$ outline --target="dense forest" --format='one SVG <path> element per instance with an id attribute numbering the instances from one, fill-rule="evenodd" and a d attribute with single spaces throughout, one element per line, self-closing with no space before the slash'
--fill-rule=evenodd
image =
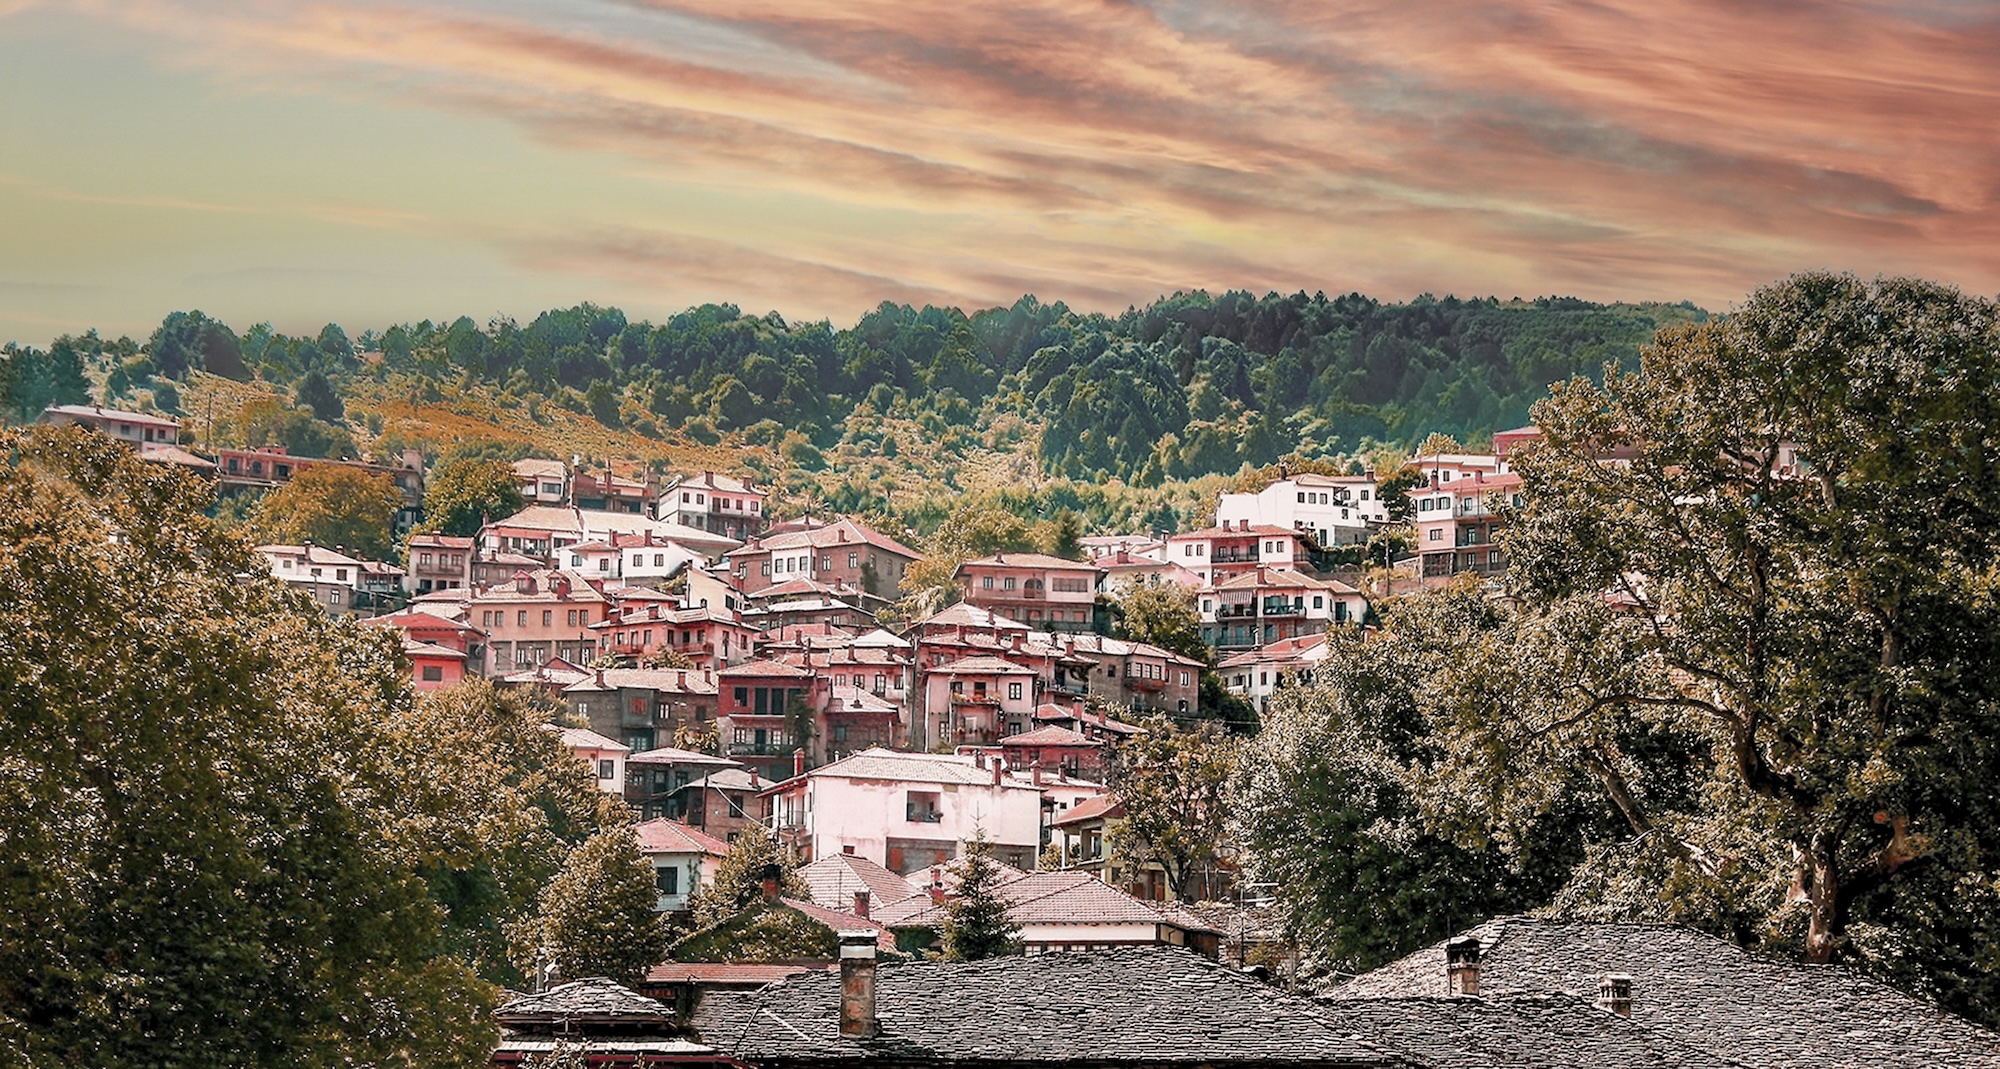
<path id="1" fill-rule="evenodd" d="M 977 489 L 982 464 L 1026 512 L 1072 507 L 1097 518 L 1156 509 L 1166 496 L 1140 493 L 1109 509 L 1080 499 L 1108 483 L 1143 492 L 1293 459 L 1363 463 L 1442 431 L 1470 444 L 1522 421 L 1550 383 L 1577 375 L 1599 378 L 1606 363 L 1630 367 L 1657 327 L 1707 318 L 1693 305 L 1603 305 L 1567 298 L 1520 300 L 1429 298 L 1391 305 L 1364 296 L 1184 292 L 1111 317 L 1025 296 L 1010 307 L 974 311 L 883 303 L 848 329 L 706 304 L 652 324 L 591 303 L 543 313 L 525 325 L 510 319 L 399 324 L 354 335 L 331 323 L 314 336 L 288 336 L 260 323 L 240 333 L 200 312 L 173 312 L 146 342 L 63 336 L 45 350 L 9 345 L 0 372 L 7 416 L 24 420 L 52 400 L 90 400 L 185 411 L 200 438 L 227 444 L 281 444 L 311 455 L 392 455 L 409 446 L 437 455 L 469 446 L 465 429 L 426 425 L 426 406 L 520 414 L 527 423 L 470 446 L 566 453 L 666 466 L 705 450 L 829 509 L 897 515 L 924 527 L 941 519 L 927 492 Z M 565 411 L 612 433 L 586 440 L 536 433 Z M 1021 494 L 1029 487 L 1055 488 L 1057 500 Z"/>

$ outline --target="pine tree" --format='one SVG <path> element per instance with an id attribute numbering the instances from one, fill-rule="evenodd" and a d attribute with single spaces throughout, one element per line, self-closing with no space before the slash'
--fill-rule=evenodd
<path id="1" fill-rule="evenodd" d="M 1009 903 L 997 891 L 1002 878 L 1000 867 L 990 858 L 990 846 L 981 831 L 974 839 L 964 844 L 964 852 L 952 867 L 959 881 L 957 896 L 946 903 L 943 930 L 944 955 L 948 960 L 971 961 L 1020 953 L 1020 927 L 1009 917 Z"/>
<path id="2" fill-rule="evenodd" d="M 696 892 L 688 903 L 697 925 L 703 926 L 725 920 L 762 899 L 764 874 L 770 865 L 779 867 L 781 893 L 791 897 L 810 898 L 810 891 L 795 872 L 791 858 L 761 824 L 751 824 L 740 833 L 719 867 L 713 884 Z"/>

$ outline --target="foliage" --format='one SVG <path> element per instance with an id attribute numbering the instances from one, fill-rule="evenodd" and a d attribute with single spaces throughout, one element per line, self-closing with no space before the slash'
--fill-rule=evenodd
<path id="1" fill-rule="evenodd" d="M 342 551 L 370 560 L 386 559 L 392 551 L 392 521 L 403 500 L 389 476 L 336 464 L 307 466 L 259 502 L 252 520 L 253 528 L 266 543 L 301 544 L 308 539 L 326 548 L 345 547 Z"/>
<path id="2" fill-rule="evenodd" d="M 1202 636 L 1196 598 L 1191 589 L 1170 581 L 1143 579 L 1130 582 L 1114 593 L 1111 599 L 1118 637 L 1154 645 L 1205 664 L 1211 659 L 1212 653 Z"/>
<path id="3" fill-rule="evenodd" d="M 268 398 L 248 402 L 240 408 L 236 417 L 243 445 L 252 448 L 280 445 L 291 455 L 312 458 L 353 459 L 360 455 L 348 431 Z"/>
<path id="4" fill-rule="evenodd" d="M 426 483 L 424 499 L 425 527 L 443 534 L 464 537 L 476 535 L 486 520 L 511 516 L 524 506 L 525 500 L 510 465 L 498 460 L 463 457 L 445 461 L 434 468 Z"/>
<path id="5" fill-rule="evenodd" d="M 245 547 L 201 517 L 211 493 L 195 479 L 86 432 L 63 430 L 0 437 L 12 463 L 0 470 L 0 670 L 8 730 L 0 735 L 0 800 L 9 815 L 0 839 L 0 1032 L 11 1057 L 30 1063 L 106 1066 L 261 1065 L 463 1065 L 485 1060 L 491 1048 L 490 991 L 461 961 L 441 954 L 441 917 L 418 870 L 405 747 L 387 730 L 383 712 L 408 696 L 407 674 L 391 642 L 304 606 L 267 580 Z"/>
<path id="6" fill-rule="evenodd" d="M 247 380 L 251 374 L 243 362 L 241 342 L 228 326 L 197 311 L 177 312 L 169 315 L 149 338 L 146 350 L 159 374 L 170 379 L 183 379 L 190 370 L 201 370 L 239 381 Z"/>
<path id="7" fill-rule="evenodd" d="M 728 917 L 689 934 L 670 948 L 669 956 L 676 961 L 719 961 L 737 963 L 781 963 L 831 960 L 838 955 L 838 932 L 803 912 L 782 904 L 768 905 L 759 901 Z"/>
<path id="8" fill-rule="evenodd" d="M 944 918 L 941 929 L 943 953 L 946 960 L 973 961 L 1020 953 L 1020 926 L 1009 917 L 1009 903 L 997 890 L 1002 879 L 1001 870 L 991 857 L 990 846 L 982 830 L 963 846 L 962 855 L 951 864 L 958 881 L 956 892 L 943 906 Z"/>
<path id="9" fill-rule="evenodd" d="M 445 910 L 443 951 L 464 961 L 492 983 L 521 988 L 529 975 L 515 969 L 507 954 L 506 930 L 529 923 L 537 914 L 539 894 L 563 869 L 574 848 L 596 834 L 626 832 L 629 815 L 621 801 L 597 788 L 594 771 L 576 758 L 549 728 L 561 707 L 530 693 L 499 689 L 482 680 L 469 680 L 424 696 L 392 717 L 391 728 L 408 754 L 415 841 L 422 844 L 421 870 L 433 897 Z"/>
<path id="10" fill-rule="evenodd" d="M 1127 869 L 1137 870 L 1155 864 L 1163 871 L 1170 892 L 1180 901 L 1194 902 L 1207 888 L 1204 881 L 1221 855 L 1228 835 L 1228 787 L 1239 760 L 1240 744 L 1213 721 L 1179 725 L 1159 716 L 1140 721 L 1143 732 L 1122 742 L 1114 752 L 1107 783 L 1124 806 L 1125 816 L 1108 829 L 1109 848 Z"/>
<path id="11" fill-rule="evenodd" d="M 345 418 L 345 410 L 339 394 L 322 371 L 315 369 L 306 373 L 298 382 L 295 395 L 298 404 L 310 409 L 314 417 L 328 423 L 337 423 Z"/>
<path id="12" fill-rule="evenodd" d="M 664 919 L 655 911 L 655 875 L 630 828 L 622 825 L 598 831 L 571 852 L 559 874 L 541 891 L 536 916 L 509 931 L 510 954 L 516 967 L 530 973 L 540 961 L 553 966 L 559 976 L 571 979 L 602 975 L 629 986 L 643 979 L 647 971 L 664 959 L 668 940 Z"/>
<path id="13" fill-rule="evenodd" d="M 910 566 L 903 578 L 900 614 L 906 620 L 921 620 L 958 600 L 961 593 L 953 576 L 963 562 L 998 553 L 1035 551 L 1037 547 L 1031 525 L 1013 513 L 989 505 L 967 504 L 954 511 L 936 530 L 923 546 L 923 558 Z"/>
<path id="14" fill-rule="evenodd" d="M 1411 655 L 1416 647 L 1400 637 L 1394 644 L 1338 634 L 1312 685 L 1282 688 L 1270 700 L 1259 735 L 1247 744 L 1232 787 L 1231 806 L 1248 876 L 1271 885 L 1288 927 L 1317 972 L 1355 973 L 1375 967 L 1492 914 L 1539 906 L 1555 892 L 1577 857 L 1551 854 L 1548 844 L 1576 834 L 1582 806 L 1564 805 L 1564 820 L 1547 821 L 1523 841 L 1533 848 L 1510 852 L 1473 837 L 1461 841 L 1430 826 L 1419 798 L 1420 768 L 1431 740 L 1412 726 L 1421 723 L 1418 690 L 1429 663 Z"/>
<path id="15" fill-rule="evenodd" d="M 1503 755 L 1520 739 L 1536 759 L 1481 771 L 1506 797 L 1544 793 L 1539 774 L 1552 765 L 1590 774 L 1638 833 L 1681 841 L 1648 863 L 1674 881 L 1744 883 L 1764 938 L 1797 944 L 1808 961 L 1850 958 L 1889 974 L 1910 968 L 1905 959 L 1871 957 L 1871 948 L 1924 944 L 1938 953 L 1916 969 L 1948 1004 L 1992 1019 L 2000 1015 L 2000 991 L 1982 965 L 1996 953 L 1992 887 L 2000 842 L 1991 786 L 2000 774 L 2000 708 L 1990 667 L 2000 649 L 2000 483 L 1990 459 L 2000 447 L 2000 334 L 1994 303 L 1935 284 L 1812 273 L 1761 289 L 1723 323 L 1662 332 L 1637 371 L 1563 385 L 1534 412 L 1548 439 L 1517 458 L 1527 501 L 1508 536 L 1514 582 L 1536 636 L 1503 662 L 1544 693 L 1466 722 L 1465 746 Z M 1705 779 L 1692 801 L 1664 805 L 1625 788 L 1633 762 L 1617 739 L 1682 732 Z M 1920 930 L 1949 914 L 1953 938 Z M 1604 591 L 1633 611 L 1606 612 Z"/>
<path id="16" fill-rule="evenodd" d="M 9 345 L 0 348 L 0 411 L 19 423 L 32 421 L 51 405 L 89 403 L 90 399 L 80 348 L 76 340 L 65 336 L 56 340 L 46 351 Z"/>
<path id="17" fill-rule="evenodd" d="M 776 865 L 780 872 L 780 893 L 787 897 L 810 898 L 810 891 L 795 871 L 793 860 L 762 825 L 753 823 L 745 827 L 731 844 L 729 851 L 719 866 L 713 884 L 697 891 L 690 897 L 689 908 L 697 925 L 706 926 L 726 919 L 762 900 L 764 874 L 769 866 Z"/>

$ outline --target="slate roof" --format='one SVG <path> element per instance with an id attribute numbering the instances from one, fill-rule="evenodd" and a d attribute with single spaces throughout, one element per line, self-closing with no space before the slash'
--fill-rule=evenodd
<path id="1" fill-rule="evenodd" d="M 630 764 L 669 764 L 708 765 L 722 767 L 740 767 L 740 762 L 731 759 L 674 747 L 659 747 L 633 754 L 628 760 Z"/>
<path id="2" fill-rule="evenodd" d="M 1001 675 L 1034 674 L 1034 669 L 1001 658 L 987 655 L 976 655 L 958 659 L 929 669 L 930 674 L 997 674 Z"/>
<path id="3" fill-rule="evenodd" d="M 825 777 L 968 785 L 993 784 L 991 771 L 974 766 L 970 760 L 954 754 L 931 754 L 907 753 L 871 747 L 774 785 L 769 790 L 773 791 L 806 778 Z M 1000 786 L 1005 788 L 1039 790 L 1033 783 L 1022 777 L 1003 776 Z"/>
<path id="4" fill-rule="evenodd" d="M 1594 999 L 1599 978 L 1609 971 L 1632 975 L 1634 1022 L 1747 1065 L 1777 1069 L 1827 1069 L 1831 1067 L 2000 1067 L 2000 1036 L 1840 966 L 1806 966 L 1764 959 L 1715 937 L 1674 925 L 1569 921 L 1506 915 L 1461 933 L 1481 940 L 1480 991 L 1487 1000 L 1558 994 Z M 1327 991 L 1333 999 L 1438 997 L 1445 991 L 1444 946 L 1441 942 Z"/>
<path id="5" fill-rule="evenodd" d="M 574 727 L 557 727 L 561 744 L 572 749 L 584 748 L 612 752 L 629 752 L 629 748 L 618 742 L 586 728 Z"/>
<path id="6" fill-rule="evenodd" d="M 963 626 L 991 630 L 1026 631 L 1030 630 L 1027 625 L 998 615 L 985 609 L 961 602 L 944 609 L 917 624 L 913 630 L 922 631 L 939 627 Z"/>
<path id="7" fill-rule="evenodd" d="M 1689 1046 L 1669 1036 L 1603 1010 L 1577 997 L 1548 996 L 1492 1001 L 1477 998 L 1367 999 L 1322 1002 L 1318 1013 L 1332 1025 L 1429 1065 L 1444 1067 L 1475 1066 L 1514 1069 L 1733 1069 L 1741 1064 Z"/>
<path id="8" fill-rule="evenodd" d="M 830 973 L 805 974 L 749 993 L 714 994 L 703 1000 L 692 1022 L 706 1043 L 762 1069 L 871 1060 L 938 1065 L 1031 1064 L 1403 1066 L 1413 1064 L 1326 1023 L 1311 1013 L 1311 1005 L 1185 950 L 1166 946 L 990 959 L 971 963 L 884 961 L 875 968 L 880 1035 L 865 1041 L 839 1036 L 840 977 Z"/>
<path id="9" fill-rule="evenodd" d="M 871 915 L 877 907 L 887 905 L 919 894 L 919 889 L 901 876 L 866 858 L 842 853 L 822 857 L 797 869 L 798 874 L 806 883 L 816 904 L 835 909 L 852 909 L 854 892 L 863 891 L 870 893 Z"/>
<path id="10" fill-rule="evenodd" d="M 647 984 L 657 984 L 682 982 L 714 986 L 759 986 L 806 972 L 826 968 L 816 965 L 709 962 L 670 962 L 653 966 L 647 975 Z"/>
<path id="11" fill-rule="evenodd" d="M 1050 570 L 1101 571 L 1101 567 L 1093 562 L 1077 561 L 1033 552 L 1013 552 L 964 561 L 957 571 L 970 567 L 1013 567 L 1034 568 Z"/>
<path id="12" fill-rule="evenodd" d="M 607 978 L 593 977 L 559 984 L 542 993 L 517 998 L 494 1010 L 495 1016 L 504 1027 L 531 1028 L 582 1022 L 615 1023 L 622 1025 L 655 1024 L 668 1027 L 674 1019 L 671 1011 L 659 1001 L 643 996 Z"/>

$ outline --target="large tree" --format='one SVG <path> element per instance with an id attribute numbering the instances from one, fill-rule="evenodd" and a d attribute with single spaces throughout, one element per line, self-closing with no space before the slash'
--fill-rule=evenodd
<path id="1" fill-rule="evenodd" d="M 1662 331 L 1634 373 L 1609 372 L 1602 386 L 1572 380 L 1534 410 L 1546 439 L 1516 457 L 1525 499 L 1507 538 L 1513 586 L 1541 631 L 1542 656 L 1512 659 L 1553 691 L 1517 723 L 1487 723 L 1487 737 L 1529 741 L 1593 774 L 1638 834 L 1678 844 L 1663 865 L 1698 874 L 1713 868 L 1711 841 L 1729 836 L 1766 844 L 1784 897 L 1770 923 L 1795 924 L 1806 960 L 1909 957 L 1910 917 L 1939 915 L 1923 897 L 1940 891 L 1956 898 L 1958 922 L 1991 931 L 2000 818 L 1992 788 L 2000 779 L 2000 678 L 2000 467 L 2000 334 L 1994 302 L 1921 281 L 1813 274 L 1761 289 L 1721 323 Z M 1699 732 L 1715 777 L 1694 822 L 1667 822 L 1624 784 L 1632 763 L 1614 741 L 1636 725 Z M 1978 971 L 1975 946 L 1928 966 L 1929 979 L 1947 990 Z"/>
<path id="2" fill-rule="evenodd" d="M 0 436 L 11 461 L 0 475 L 0 718 L 0 872 L 0 1063 L 128 1066 L 473 1064 L 491 1051 L 490 990 L 462 962 L 440 954 L 440 917 L 419 871 L 404 744 L 387 730 L 385 710 L 408 696 L 407 672 L 388 638 L 302 608 L 270 581 L 241 543 L 202 517 L 213 493 L 193 478 L 82 430 L 44 430 Z"/>
<path id="3" fill-rule="evenodd" d="M 1129 871 L 1155 864 L 1163 871 L 1169 890 L 1178 900 L 1191 901 L 1212 890 L 1209 879 L 1228 839 L 1228 790 L 1241 747 L 1214 721 L 1180 725 L 1159 716 L 1142 721 L 1143 732 L 1120 743 L 1108 774 L 1109 785 L 1124 807 L 1124 817 L 1111 825 L 1108 835 L 1112 851 Z"/>
<path id="4" fill-rule="evenodd" d="M 1001 869 L 991 856 L 991 848 L 982 831 L 964 844 L 961 856 L 951 864 L 958 881 L 956 893 L 945 905 L 941 936 L 944 957 L 949 960 L 972 961 L 1015 954 L 1021 951 L 1020 926 L 1009 916 L 1009 903 L 998 891 L 1002 878 Z"/>
<path id="5" fill-rule="evenodd" d="M 760 823 L 745 827 L 731 844 L 711 885 L 700 889 L 690 898 L 689 907 L 696 925 L 707 925 L 725 920 L 762 899 L 764 877 L 770 866 L 778 867 L 781 893 L 789 897 L 810 898 L 810 890 L 796 873 L 793 859 Z"/>
<path id="6" fill-rule="evenodd" d="M 1152 644 L 1205 664 L 1211 659 L 1212 652 L 1202 636 L 1194 591 L 1176 582 L 1147 579 L 1129 582 L 1113 592 L 1112 603 L 1120 637 Z"/>
<path id="7" fill-rule="evenodd" d="M 391 530 L 395 512 L 401 507 L 402 497 L 389 477 L 334 463 L 308 466 L 261 500 L 252 517 L 252 526 L 266 543 L 299 544 L 309 539 L 324 547 L 345 547 L 345 551 L 371 559 L 385 559 L 392 550 Z"/>
<path id="8" fill-rule="evenodd" d="M 561 872 L 541 891 L 536 914 L 510 931 L 514 965 L 531 973 L 540 963 L 553 967 L 565 979 L 605 975 L 624 984 L 636 984 L 665 957 L 668 941 L 665 921 L 655 910 L 656 894 L 653 869 L 640 850 L 637 839 L 627 826 L 598 832 L 571 851 Z"/>
<path id="9" fill-rule="evenodd" d="M 510 465 L 495 458 L 462 457 L 439 464 L 427 482 L 424 505 L 426 527 L 437 532 L 458 536 L 474 536 L 488 518 L 497 519 L 512 515 L 523 507 L 525 500 Z"/>

